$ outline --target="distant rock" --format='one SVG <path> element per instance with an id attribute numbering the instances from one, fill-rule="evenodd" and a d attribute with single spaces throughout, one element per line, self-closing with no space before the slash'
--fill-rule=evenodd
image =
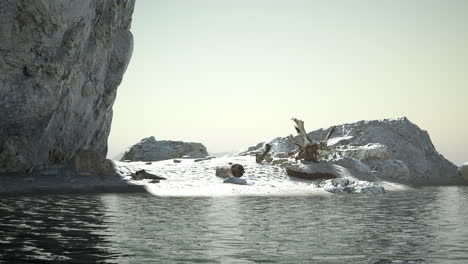
<path id="1" fill-rule="evenodd" d="M 208 156 L 207 148 L 203 144 L 199 143 L 176 141 L 169 141 L 167 140 L 157 141 L 153 136 L 143 139 L 138 143 L 132 146 L 129 150 L 125 152 L 121 160 L 142 161 L 156 161 L 180 158 L 204 158 Z"/>
<path id="2" fill-rule="evenodd" d="M 349 124 L 337 125 L 327 144 L 333 150 L 325 155 L 325 160 L 333 164 L 339 165 L 347 170 L 352 177 L 367 181 L 377 179 L 423 185 L 441 185 L 468 184 L 463 178 L 461 170 L 457 175 L 457 167 L 438 153 L 432 143 L 428 133 L 417 126 L 405 118 L 368 121 L 361 121 Z M 272 146 L 270 153 L 274 158 L 277 154 L 284 157 L 284 153 L 292 153 L 298 148 L 286 137 L 279 137 L 265 143 L 258 144 L 239 155 L 254 155 L 261 152 L 264 144 L 268 143 Z M 314 141 L 322 141 L 328 133 L 328 128 L 316 130 L 307 134 Z"/>

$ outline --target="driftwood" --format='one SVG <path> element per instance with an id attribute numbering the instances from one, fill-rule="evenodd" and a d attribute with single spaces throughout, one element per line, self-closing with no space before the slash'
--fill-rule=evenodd
<path id="1" fill-rule="evenodd" d="M 137 172 L 131 174 L 132 179 L 135 180 L 151 179 L 152 180 L 155 182 L 159 182 L 159 180 L 166 180 L 166 178 L 149 173 L 142 169 L 143 170 L 135 171 Z"/>
<path id="2" fill-rule="evenodd" d="M 239 164 L 228 163 L 228 165 L 222 166 L 216 168 L 216 176 L 224 178 L 235 177 L 241 177 L 244 173 L 245 171 L 243 166 Z"/>
<path id="3" fill-rule="evenodd" d="M 286 168 L 286 171 L 289 176 L 292 176 L 298 178 L 310 180 L 325 179 L 330 179 L 337 178 L 337 176 L 333 174 L 324 172 L 320 172 L 310 173 L 293 170 L 292 168 Z"/>
<path id="4" fill-rule="evenodd" d="M 333 132 L 335 127 L 331 127 L 327 135 L 323 141 L 315 143 L 309 138 L 306 131 L 304 127 L 304 121 L 294 118 L 291 119 L 295 122 L 295 128 L 301 140 L 296 140 L 292 135 L 288 136 L 291 142 L 299 147 L 299 151 L 296 156 L 296 160 L 303 160 L 307 161 L 318 162 L 318 150 L 327 148 L 327 141 L 331 136 Z"/>
<path id="5" fill-rule="evenodd" d="M 296 160 L 301 160 L 316 162 L 318 161 L 317 155 L 319 144 L 313 142 L 308 136 L 305 130 L 304 126 L 304 122 L 295 118 L 291 118 L 295 123 L 295 128 L 299 136 L 302 140 L 302 142 L 297 140 L 290 134 L 289 138 L 291 142 L 299 147 L 299 151 L 296 156 Z"/>
<path id="6" fill-rule="evenodd" d="M 256 154 L 256 161 L 257 163 L 261 163 L 265 157 L 271 149 L 271 145 L 270 144 L 266 144 L 265 147 L 265 149 L 263 153 L 261 154 Z"/>

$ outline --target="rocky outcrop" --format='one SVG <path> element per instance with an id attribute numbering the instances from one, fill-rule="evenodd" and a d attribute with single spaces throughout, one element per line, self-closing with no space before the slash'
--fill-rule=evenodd
<path id="1" fill-rule="evenodd" d="M 125 152 L 121 160 L 140 161 L 157 161 L 177 158 L 181 158 L 185 156 L 189 156 L 191 158 L 203 158 L 208 156 L 207 149 L 203 144 L 199 143 L 176 141 L 167 141 L 169 140 L 157 141 L 153 136 L 143 139 L 138 143 L 132 146 L 129 150 Z"/>
<path id="2" fill-rule="evenodd" d="M 73 162 L 72 166 L 67 166 L 70 169 L 79 175 L 99 176 L 104 175 L 112 175 L 116 173 L 112 161 L 108 160 L 103 156 L 93 151 L 78 151 L 73 158 Z"/>
<path id="3" fill-rule="evenodd" d="M 324 160 L 347 169 L 351 176 L 362 180 L 373 179 L 387 180 L 420 185 L 468 184 L 457 172 L 457 167 L 438 153 L 432 143 L 428 133 L 405 118 L 398 119 L 391 119 L 368 121 L 360 121 L 355 123 L 339 125 L 335 127 L 333 134 L 327 143 L 331 150 L 321 156 Z M 297 147 L 285 137 L 274 139 L 267 143 L 272 146 L 270 153 L 272 157 L 279 156 L 294 152 Z M 307 134 L 311 139 L 317 141 L 323 140 L 328 133 L 328 129 L 320 129 Z M 254 155 L 261 152 L 264 144 L 258 144 L 240 155 Z"/>
<path id="4" fill-rule="evenodd" d="M 465 163 L 461 166 L 460 167 L 458 170 L 458 174 L 463 177 L 464 177 L 465 180 L 468 181 L 468 162 Z"/>
<path id="5" fill-rule="evenodd" d="M 73 158 L 78 151 L 93 151 L 102 156 L 107 154 L 107 140 L 112 119 L 112 106 L 114 102 L 117 88 L 128 65 L 133 50 L 133 37 L 129 30 L 135 0 L 77 0 L 57 1 L 33 0 L 11 1 L 0 1 L 0 173 L 22 172 L 40 165 L 64 162 Z"/>

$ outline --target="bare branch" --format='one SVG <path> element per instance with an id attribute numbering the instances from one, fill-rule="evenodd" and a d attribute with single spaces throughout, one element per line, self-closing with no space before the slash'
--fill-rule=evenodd
<path id="1" fill-rule="evenodd" d="M 312 141 L 308 136 L 306 131 L 305 130 L 304 125 L 304 121 L 294 118 L 292 118 L 292 122 L 293 121 L 296 123 L 295 128 L 298 133 L 302 138 L 304 142 L 303 145 L 304 147 L 309 144 L 313 142 Z"/>
<path id="2" fill-rule="evenodd" d="M 256 161 L 257 163 L 261 163 L 265 157 L 271 149 L 271 145 L 270 144 L 266 144 L 265 147 L 265 149 L 263 153 L 261 154 L 256 154 Z"/>

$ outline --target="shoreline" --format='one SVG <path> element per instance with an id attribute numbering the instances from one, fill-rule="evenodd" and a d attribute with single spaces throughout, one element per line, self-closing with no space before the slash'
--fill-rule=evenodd
<path id="1" fill-rule="evenodd" d="M 88 194 L 111 193 L 148 193 L 146 187 L 142 185 L 133 184 L 125 180 L 120 176 L 76 176 L 70 177 L 59 175 L 43 175 L 39 176 L 27 175 L 23 176 L 17 175 L 2 175 L 0 178 L 0 196 L 31 195 L 65 194 Z"/>
<path id="2" fill-rule="evenodd" d="M 23 174 L 9 174 L 0 176 L 0 196 L 33 195 L 64 194 L 89 194 L 112 193 L 146 193 L 157 196 L 173 197 L 188 196 L 242 196 L 305 195 L 330 194 L 319 187 L 317 181 L 309 181 L 288 176 L 282 168 L 276 165 L 256 164 L 254 157 L 246 156 L 216 158 L 197 162 L 193 159 L 184 159 L 176 163 L 172 160 L 166 160 L 149 163 L 140 161 L 132 162 L 112 161 L 116 173 L 111 176 L 71 175 L 61 170 L 56 171 L 52 174 L 41 174 L 37 173 Z M 215 176 L 215 167 L 230 162 L 236 162 L 244 165 L 247 170 L 243 178 L 247 180 L 247 185 L 224 184 L 221 178 Z M 400 183 L 391 181 L 377 181 L 388 191 L 402 191 L 425 186 L 448 186 L 446 185 L 417 185 Z M 162 180 L 158 183 L 152 183 L 148 180 L 132 180 L 130 174 L 143 168 L 150 173 L 167 178 L 167 180 Z M 453 186 L 466 186 L 466 184 L 460 185 Z"/>

